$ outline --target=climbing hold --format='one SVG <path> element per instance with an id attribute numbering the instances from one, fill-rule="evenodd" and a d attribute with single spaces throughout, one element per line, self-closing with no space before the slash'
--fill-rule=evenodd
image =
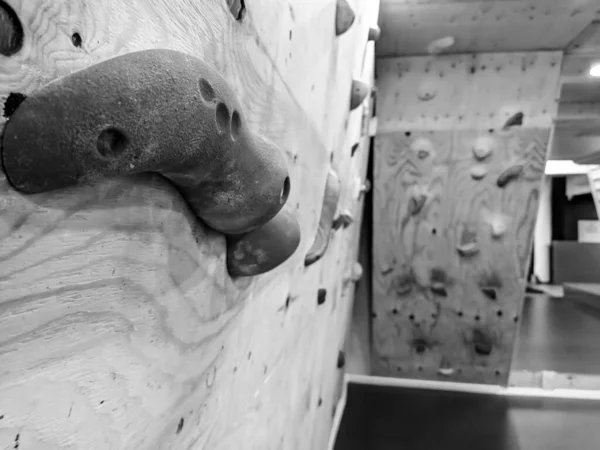
<path id="1" fill-rule="evenodd" d="M 361 278 L 363 274 L 363 271 L 362 266 L 359 262 L 355 262 L 351 267 L 346 275 L 344 280 L 345 284 L 350 283 L 350 282 L 354 283 L 358 282 Z"/>
<path id="2" fill-rule="evenodd" d="M 507 229 L 507 227 L 503 220 L 495 220 L 491 222 L 491 231 L 492 237 L 497 238 L 495 239 L 502 237 L 505 233 Z"/>
<path id="3" fill-rule="evenodd" d="M 517 164 L 508 168 L 502 172 L 499 176 L 497 180 L 497 186 L 501 188 L 505 187 L 508 184 L 512 181 L 520 177 L 523 172 L 524 168 L 523 164 Z"/>
<path id="4" fill-rule="evenodd" d="M 487 174 L 488 171 L 486 167 L 482 165 L 477 165 L 473 167 L 472 166 L 470 173 L 472 178 L 476 180 L 480 180 L 484 178 Z"/>
<path id="5" fill-rule="evenodd" d="M 484 286 L 479 288 L 481 289 L 481 290 L 485 296 L 491 300 L 497 300 L 497 296 L 496 289 L 492 287 L 488 287 Z"/>
<path id="6" fill-rule="evenodd" d="M 446 376 L 450 376 L 454 374 L 455 370 L 452 368 L 444 368 L 440 367 L 437 372 L 441 375 Z"/>
<path id="7" fill-rule="evenodd" d="M 351 148 L 351 157 L 353 157 L 355 153 L 359 146 L 359 145 L 358 141 L 357 143 L 353 144 Z"/>
<path id="8" fill-rule="evenodd" d="M 327 293 L 326 289 L 322 288 L 319 288 L 317 294 L 317 301 L 318 305 L 321 305 L 325 303 L 326 299 L 326 293 Z"/>
<path id="9" fill-rule="evenodd" d="M 460 255 L 464 257 L 474 255 L 480 252 L 476 242 L 467 242 L 469 243 L 462 244 L 457 247 L 457 250 Z"/>
<path id="10" fill-rule="evenodd" d="M 230 10 L 233 16 L 236 20 L 240 20 L 243 18 L 245 11 L 245 4 L 244 0 L 227 0 L 227 3 Z"/>
<path id="11" fill-rule="evenodd" d="M 4 117 L 9 118 L 17 109 L 20 104 L 27 98 L 24 94 L 11 92 L 8 96 L 4 104 Z"/>
<path id="12" fill-rule="evenodd" d="M 476 139 L 472 148 L 472 151 L 475 158 L 480 161 L 484 160 L 489 157 L 492 153 L 494 149 L 494 140 L 489 136 L 481 136 Z"/>
<path id="13" fill-rule="evenodd" d="M 308 266 L 319 260 L 325 252 L 328 246 L 334 218 L 339 198 L 340 190 L 340 181 L 334 170 L 330 169 L 327 177 L 321 213 L 316 236 L 311 247 L 306 255 L 304 265 Z"/>
<path id="14" fill-rule="evenodd" d="M 392 281 L 390 287 L 393 289 L 397 296 L 404 296 L 412 291 L 412 286 L 414 282 L 414 276 L 411 271 L 406 273 L 402 274 L 395 277 Z"/>
<path id="15" fill-rule="evenodd" d="M 234 234 L 245 233 L 265 223 L 275 216 L 288 198 L 290 183 L 283 153 L 272 143 L 253 133 L 247 128 L 235 95 L 226 82 L 213 68 L 197 58 L 172 50 L 146 50 L 121 55 L 60 78 L 28 96 L 14 113 L 5 128 L 2 145 L 2 161 L 9 182 L 18 190 L 27 194 L 41 193 L 103 178 L 145 172 L 158 172 L 174 184 L 197 216 L 217 231 Z"/>
<path id="16" fill-rule="evenodd" d="M 336 36 L 340 36 L 344 33 L 351 27 L 355 20 L 355 13 L 349 4 L 347 0 L 337 0 L 336 8 L 335 27 Z"/>
<path id="17" fill-rule="evenodd" d="M 21 23 L 13 8 L 4 1 L 0 0 L 0 54 L 6 56 L 11 56 L 18 52 L 22 48 L 24 35 Z"/>
<path id="18" fill-rule="evenodd" d="M 419 194 L 415 194 L 409 199 L 408 209 L 411 215 L 416 215 L 421 211 L 425 204 L 428 197 L 426 194 L 421 193 Z"/>
<path id="19" fill-rule="evenodd" d="M 472 333 L 472 337 L 471 341 L 476 354 L 482 356 L 488 356 L 491 354 L 493 347 L 493 342 L 491 338 L 483 331 L 479 329 L 474 329 Z"/>
<path id="20" fill-rule="evenodd" d="M 338 230 L 340 227 L 347 228 L 354 222 L 353 218 L 351 214 L 348 210 L 344 210 L 333 222 L 332 227 L 334 230 Z"/>
<path id="21" fill-rule="evenodd" d="M 444 283 L 442 282 L 432 282 L 430 289 L 434 294 L 444 297 L 447 297 L 447 291 Z"/>
<path id="22" fill-rule="evenodd" d="M 358 185 L 359 183 L 358 195 L 356 196 L 357 200 L 359 200 L 363 197 L 365 193 L 368 193 L 371 189 L 371 184 L 370 180 L 366 179 L 362 185 L 359 181 Z"/>
<path id="23" fill-rule="evenodd" d="M 502 130 L 506 130 L 505 131 L 514 126 L 519 126 L 523 125 L 524 114 L 522 112 L 518 112 L 510 116 L 506 121 L 502 128 Z"/>
<path id="24" fill-rule="evenodd" d="M 369 86 L 365 82 L 358 80 L 353 80 L 352 83 L 351 89 L 350 106 L 350 110 L 353 110 L 360 106 L 368 94 L 370 90 Z"/>
<path id="25" fill-rule="evenodd" d="M 452 36 L 448 36 L 432 41 L 427 47 L 427 52 L 432 55 L 436 55 L 447 49 L 451 48 L 455 43 L 455 38 Z"/>
<path id="26" fill-rule="evenodd" d="M 412 142 L 410 146 L 411 151 L 416 155 L 418 159 L 423 160 L 429 157 L 434 152 L 433 145 L 430 140 L 422 137 L 419 137 Z"/>
<path id="27" fill-rule="evenodd" d="M 430 80 L 426 80 L 421 82 L 417 90 L 417 97 L 422 101 L 428 101 L 432 99 L 436 96 L 437 92 L 437 88 L 436 83 Z"/>
<path id="28" fill-rule="evenodd" d="M 430 346 L 429 342 L 425 339 L 421 337 L 419 338 L 414 339 L 411 345 L 418 354 L 423 354 Z"/>
<path id="29" fill-rule="evenodd" d="M 345 354 L 344 352 L 340 350 L 338 353 L 337 364 L 336 364 L 338 369 L 342 369 L 345 365 Z"/>
<path id="30" fill-rule="evenodd" d="M 368 40 L 371 41 L 378 41 L 381 35 L 381 31 L 380 26 L 376 25 L 374 26 L 369 28 L 368 36 Z"/>
<path id="31" fill-rule="evenodd" d="M 262 226 L 242 235 L 227 235 L 227 268 L 230 276 L 235 277 L 255 276 L 265 273 L 275 268 L 287 260 L 296 250 L 300 241 L 300 226 L 294 214 L 293 208 L 289 205 L 285 205 L 276 216 Z"/>

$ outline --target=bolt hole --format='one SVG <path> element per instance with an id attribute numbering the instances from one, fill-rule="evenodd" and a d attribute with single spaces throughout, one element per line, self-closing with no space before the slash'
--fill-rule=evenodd
<path id="1" fill-rule="evenodd" d="M 97 149 L 101 156 L 108 158 L 114 158 L 120 156 L 126 149 L 129 143 L 129 140 L 123 132 L 115 128 L 110 127 L 104 130 L 100 133 L 97 139 Z"/>
<path id="2" fill-rule="evenodd" d="M 229 121 L 230 117 L 229 115 L 229 111 L 227 107 L 224 103 L 218 103 L 216 110 L 215 115 L 217 127 L 218 127 L 220 131 L 225 132 L 229 127 Z"/>
<path id="3" fill-rule="evenodd" d="M 499 370 L 495 370 L 495 374 L 496 376 L 500 376 L 501 375 L 501 371 Z"/>
<path id="4" fill-rule="evenodd" d="M 437 234 L 437 229 L 435 228 L 432 229 L 432 234 L 435 235 Z"/>
<path id="5" fill-rule="evenodd" d="M 233 140 L 236 140 L 239 136 L 241 129 L 242 126 L 241 117 L 238 111 L 234 110 L 234 111 L 232 115 L 231 126 L 231 135 Z"/>
<path id="6" fill-rule="evenodd" d="M 475 318 L 476 321 L 479 321 L 480 320 L 480 316 L 478 315 L 476 315 Z"/>
<path id="7" fill-rule="evenodd" d="M 289 177 L 286 177 L 284 181 L 283 187 L 280 194 L 280 204 L 285 204 L 288 198 L 290 190 L 290 181 Z"/>
<path id="8" fill-rule="evenodd" d="M 412 321 L 416 320 L 415 319 L 415 318 L 414 314 L 410 314 L 409 316 L 409 320 Z"/>
<path id="9" fill-rule="evenodd" d="M 497 316 L 500 317 L 504 316 L 503 315 L 503 311 L 499 310 L 497 312 Z"/>
<path id="10" fill-rule="evenodd" d="M 394 315 L 398 314 L 398 311 L 395 307 L 394 309 L 393 307 L 392 312 Z"/>
<path id="11" fill-rule="evenodd" d="M 80 48 L 82 47 L 82 39 L 81 35 L 77 32 L 76 32 L 72 34 L 71 39 L 72 42 L 75 47 Z"/>
<path id="12" fill-rule="evenodd" d="M 0 0 L 0 54 L 7 56 L 11 56 L 18 52 L 22 48 L 24 36 L 24 34 L 22 26 L 18 16 L 9 4 L 4 1 Z"/>
<path id="13" fill-rule="evenodd" d="M 199 89 L 202 97 L 206 102 L 210 103 L 214 101 L 216 96 L 216 94 L 212 86 L 206 79 L 202 78 L 199 81 Z"/>
<path id="14" fill-rule="evenodd" d="M 410 131 L 406 131 L 405 134 L 406 137 L 410 137 L 411 136 L 411 132 Z"/>
<path id="15" fill-rule="evenodd" d="M 462 311 L 458 311 L 457 314 L 459 317 L 463 317 L 463 315 L 464 315 Z"/>
<path id="16" fill-rule="evenodd" d="M 423 367 L 422 366 L 418 366 L 417 369 L 420 373 L 421 372 L 423 371 Z"/>

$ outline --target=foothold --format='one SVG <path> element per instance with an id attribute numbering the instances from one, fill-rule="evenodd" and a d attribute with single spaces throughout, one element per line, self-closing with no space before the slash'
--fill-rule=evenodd
<path id="1" fill-rule="evenodd" d="M 267 223 L 245 234 L 227 236 L 227 268 L 231 277 L 243 277 L 260 275 L 273 269 L 285 262 L 296 250 L 300 242 L 300 227 L 294 213 L 294 209 L 290 205 L 286 205 L 279 213 Z"/>
<path id="2" fill-rule="evenodd" d="M 455 370 L 452 368 L 439 368 L 438 371 L 439 374 L 445 376 L 451 376 L 454 374 Z"/>
<path id="3" fill-rule="evenodd" d="M 323 255 L 327 249 L 329 242 L 336 210 L 339 199 L 340 191 L 340 181 L 334 170 L 330 169 L 328 173 L 322 207 L 321 214 L 315 239 L 305 258 L 304 266 L 308 266 L 319 260 Z"/>
<path id="4" fill-rule="evenodd" d="M 358 282 L 362 277 L 363 273 L 363 269 L 361 264 L 359 262 L 355 262 L 350 269 L 347 274 L 344 280 L 346 284 L 351 282 L 354 283 Z"/>
<path id="5" fill-rule="evenodd" d="M 71 39 L 72 42 L 75 47 L 80 48 L 82 47 L 82 39 L 81 35 L 77 32 L 76 32 L 72 34 Z"/>
<path id="6" fill-rule="evenodd" d="M 227 0 L 227 3 L 230 11 L 235 19 L 235 20 L 239 20 L 243 19 L 243 17 L 245 13 L 245 1 L 243 0 Z"/>
<path id="7" fill-rule="evenodd" d="M 457 249 L 458 253 L 463 257 L 472 256 L 478 253 L 479 253 L 479 248 L 476 242 L 470 242 L 458 246 Z"/>
<path id="8" fill-rule="evenodd" d="M 352 216 L 348 210 L 344 210 L 333 222 L 332 226 L 333 230 L 337 230 L 342 227 L 345 229 L 349 227 L 354 221 Z"/>
<path id="9" fill-rule="evenodd" d="M 11 6 L 4 1 L 0 0 L 0 54 L 4 56 L 11 56 L 18 52 L 22 48 L 24 36 L 23 28 L 18 16 Z"/>
<path id="10" fill-rule="evenodd" d="M 447 49 L 451 48 L 455 43 L 455 38 L 452 36 L 448 36 L 432 41 L 427 47 L 427 52 L 432 55 L 436 55 Z"/>
<path id="11" fill-rule="evenodd" d="M 515 126 L 522 126 L 523 124 L 524 115 L 522 112 L 518 112 L 509 117 L 505 123 L 502 128 L 502 130 L 507 130 L 512 127 Z"/>
<path id="12" fill-rule="evenodd" d="M 422 137 L 419 137 L 412 142 L 410 148 L 412 152 L 416 155 L 418 159 L 423 160 L 427 158 L 432 155 L 434 151 L 433 146 L 430 140 Z"/>
<path id="13" fill-rule="evenodd" d="M 321 305 L 325 303 L 326 299 L 326 295 L 327 293 L 326 289 L 322 288 L 320 288 L 317 293 L 317 301 L 318 305 Z"/>
<path id="14" fill-rule="evenodd" d="M 344 33 L 351 27 L 355 20 L 355 13 L 349 4 L 347 0 L 337 0 L 336 8 L 335 27 L 336 36 L 340 36 Z"/>
<path id="15" fill-rule="evenodd" d="M 493 287 L 482 287 L 480 288 L 484 295 L 491 300 L 497 300 L 497 293 L 495 288 Z"/>
<path id="16" fill-rule="evenodd" d="M 358 142 L 354 144 L 351 148 L 351 156 L 353 157 L 355 153 L 359 146 L 359 143 Z"/>
<path id="17" fill-rule="evenodd" d="M 178 434 L 182 431 L 184 424 L 184 419 L 185 418 L 181 417 L 176 430 L 176 434 Z"/>
<path id="18" fill-rule="evenodd" d="M 495 144 L 493 138 L 489 136 L 481 136 L 476 139 L 472 148 L 472 152 L 474 156 L 478 161 L 482 161 L 489 157 L 493 152 Z"/>
<path id="19" fill-rule="evenodd" d="M 470 173 L 472 178 L 476 180 L 480 180 L 484 178 L 487 175 L 488 171 L 486 167 L 482 165 L 477 165 L 473 167 L 472 166 Z"/>
<path id="20" fill-rule="evenodd" d="M 374 41 L 374 42 L 378 41 L 381 35 L 381 31 L 380 26 L 376 25 L 374 26 L 369 28 L 368 36 L 368 40 L 370 41 Z"/>
<path id="21" fill-rule="evenodd" d="M 215 230 L 229 234 L 241 234 L 258 227 L 273 218 L 286 202 L 291 187 L 283 152 L 268 140 L 252 133 L 244 123 L 239 102 L 223 77 L 202 60 L 183 53 L 169 50 L 145 50 L 121 55 L 60 78 L 29 95 L 12 115 L 5 128 L 2 145 L 2 162 L 11 186 L 26 194 L 35 194 L 111 177 L 147 172 L 158 172 L 173 183 L 196 215 Z M 216 103 L 202 102 L 199 84 L 200 77 L 209 83 L 220 101 L 229 111 L 240 114 L 241 127 L 233 133 L 220 131 L 229 117 L 219 117 Z M 161 121 L 155 121 L 157 111 L 161 112 Z"/>
<path id="22" fill-rule="evenodd" d="M 411 197 L 409 201 L 408 208 L 410 215 L 416 215 L 421 211 L 427 201 L 428 195 L 420 193 L 422 194 L 416 194 Z"/>
<path id="23" fill-rule="evenodd" d="M 364 100 L 367 96 L 370 90 L 369 85 L 364 82 L 360 80 L 353 80 L 351 87 L 350 106 L 350 110 L 353 110 L 360 106 Z"/>
<path id="24" fill-rule="evenodd" d="M 488 356 L 491 354 L 493 347 L 493 342 L 491 338 L 485 333 L 481 330 L 475 328 L 472 335 L 472 341 L 473 349 L 477 355 L 484 356 Z"/>
<path id="25" fill-rule="evenodd" d="M 437 268 L 432 268 L 430 274 L 430 280 L 431 284 L 429 289 L 434 293 L 441 296 L 446 297 L 447 295 L 446 285 L 448 284 L 448 278 L 446 273 L 443 269 Z"/>
<path id="26" fill-rule="evenodd" d="M 499 176 L 497 180 L 497 186 L 501 188 L 505 187 L 507 185 L 512 181 L 520 177 L 524 170 L 524 166 L 521 164 L 517 164 L 508 168 L 502 172 Z"/>
<path id="27" fill-rule="evenodd" d="M 20 93 L 15 93 L 11 92 L 7 98 L 4 104 L 4 117 L 9 118 L 17 109 L 22 102 L 27 98 L 24 94 Z"/>
<path id="28" fill-rule="evenodd" d="M 412 345 L 415 351 L 419 354 L 423 354 L 424 352 L 430 348 L 430 345 L 425 338 L 417 338 L 413 340 Z"/>
<path id="29" fill-rule="evenodd" d="M 344 352 L 340 350 L 338 353 L 337 364 L 336 364 L 338 369 L 342 369 L 345 365 L 345 354 Z"/>
<path id="30" fill-rule="evenodd" d="M 507 231 L 507 227 L 504 221 L 500 220 L 496 220 L 491 222 L 491 231 L 492 237 L 497 238 L 495 239 L 502 237 L 505 233 Z"/>
<path id="31" fill-rule="evenodd" d="M 417 97 L 422 101 L 428 101 L 432 99 L 436 96 L 437 92 L 437 88 L 436 83 L 430 80 L 426 80 L 421 82 L 417 90 Z"/>

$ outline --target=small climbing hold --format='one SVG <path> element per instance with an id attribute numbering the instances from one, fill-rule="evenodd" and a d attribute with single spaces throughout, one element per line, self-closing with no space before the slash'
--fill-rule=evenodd
<path id="1" fill-rule="evenodd" d="M 447 297 L 447 291 L 444 283 L 440 282 L 432 282 L 430 289 L 434 294 L 444 297 Z"/>
<path id="2" fill-rule="evenodd" d="M 422 101 L 428 101 L 432 99 L 436 96 L 437 92 L 437 87 L 436 83 L 430 80 L 426 80 L 421 82 L 417 90 L 417 97 Z"/>
<path id="3" fill-rule="evenodd" d="M 469 243 L 462 244 L 458 246 L 457 245 L 457 250 L 460 255 L 464 257 L 468 256 L 472 256 L 478 253 L 479 253 L 479 248 L 476 242 L 467 242 Z"/>
<path id="4" fill-rule="evenodd" d="M 229 9 L 233 16 L 236 20 L 240 20 L 243 18 L 245 11 L 245 4 L 244 0 L 227 0 L 227 2 Z"/>
<path id="5" fill-rule="evenodd" d="M 423 338 L 417 338 L 413 340 L 412 345 L 417 354 L 423 354 L 430 346 L 430 344 Z"/>
<path id="6" fill-rule="evenodd" d="M 359 200 L 367 193 L 371 190 L 371 184 L 370 180 L 366 179 L 363 183 L 361 183 L 361 179 L 359 176 L 357 185 L 358 187 L 358 192 L 356 196 L 355 196 L 357 200 Z"/>
<path id="7" fill-rule="evenodd" d="M 431 55 L 435 55 L 439 54 L 445 50 L 451 48 L 455 43 L 455 38 L 452 36 L 448 36 L 432 41 L 427 47 L 427 52 Z"/>
<path id="8" fill-rule="evenodd" d="M 421 137 L 419 137 L 412 142 L 410 146 L 411 151 L 416 155 L 418 159 L 423 160 L 427 158 L 433 154 L 434 150 L 433 145 L 429 139 Z"/>
<path id="9" fill-rule="evenodd" d="M 338 353 L 337 361 L 336 365 L 338 369 L 340 369 L 344 368 L 346 362 L 345 357 L 345 352 L 340 350 Z"/>
<path id="10" fill-rule="evenodd" d="M 353 218 L 351 214 L 348 210 L 344 210 L 333 222 L 332 227 L 334 230 L 338 230 L 340 227 L 347 228 L 354 222 Z"/>
<path id="11" fill-rule="evenodd" d="M 492 287 L 482 287 L 480 288 L 484 295 L 491 300 L 497 300 L 497 296 L 496 289 Z"/>
<path id="12" fill-rule="evenodd" d="M 522 112 L 518 112 L 509 117 L 505 123 L 502 128 L 502 130 L 507 130 L 512 127 L 515 126 L 519 126 L 523 125 L 524 114 Z"/>
<path id="13" fill-rule="evenodd" d="M 27 98 L 24 94 L 11 92 L 8 96 L 4 104 L 4 117 L 9 118 L 17 109 L 22 102 Z"/>
<path id="14" fill-rule="evenodd" d="M 524 170 L 524 166 L 521 164 L 517 164 L 508 168 L 502 172 L 499 176 L 497 180 L 497 186 L 501 188 L 505 187 L 507 185 L 512 181 L 520 177 Z"/>
<path id="15" fill-rule="evenodd" d="M 376 25 L 374 26 L 369 28 L 368 36 L 368 40 L 371 41 L 378 41 L 381 35 L 381 31 L 380 26 Z"/>
<path id="16" fill-rule="evenodd" d="M 357 143 L 353 144 L 351 148 L 351 156 L 353 157 L 355 153 L 359 146 L 359 145 L 358 141 Z"/>
<path id="17" fill-rule="evenodd" d="M 355 13 L 349 4 L 347 0 L 337 0 L 336 9 L 335 24 L 335 28 L 336 36 L 340 36 L 344 33 L 351 27 L 355 20 Z"/>
<path id="18" fill-rule="evenodd" d="M 472 335 L 471 343 L 476 354 L 482 356 L 488 356 L 491 354 L 493 347 L 493 342 L 491 338 L 483 331 L 479 329 L 474 329 Z"/>
<path id="19" fill-rule="evenodd" d="M 473 167 L 472 166 L 470 173 L 472 178 L 476 180 L 480 180 L 484 178 L 487 175 L 488 171 L 486 167 L 482 165 L 477 165 Z"/>
<path id="20" fill-rule="evenodd" d="M 477 160 L 482 161 L 489 157 L 492 153 L 494 149 L 495 143 L 493 139 L 489 136 L 481 136 L 476 139 L 472 148 L 473 155 Z"/>
<path id="21" fill-rule="evenodd" d="M 422 194 L 416 194 L 411 197 L 409 201 L 408 208 L 410 215 L 416 215 L 421 211 L 427 201 L 428 195 L 420 193 Z"/>
<path id="22" fill-rule="evenodd" d="M 266 223 L 276 215 L 286 202 L 291 187 L 283 152 L 268 140 L 251 132 L 240 116 L 241 128 L 231 133 L 222 131 L 226 124 L 233 126 L 228 113 L 243 111 L 236 95 L 227 82 L 215 69 L 196 57 L 172 50 L 161 49 L 139 51 L 123 54 L 61 77 L 33 92 L 22 102 L 6 124 L 2 138 L 2 163 L 11 186 L 24 194 L 37 194 L 106 178 L 140 173 L 157 172 L 170 181 L 183 197 L 196 216 L 213 229 L 228 234 L 246 233 Z M 202 101 L 199 83 L 199 77 L 209 82 L 227 114 L 213 102 Z M 162 120 L 154 120 L 158 110 Z"/>
<path id="23" fill-rule="evenodd" d="M 320 288 L 317 293 L 317 304 L 320 305 L 324 304 L 326 300 L 326 296 L 327 292 L 326 289 L 322 288 Z"/>
<path id="24" fill-rule="evenodd" d="M 334 170 L 330 169 L 328 173 L 318 227 L 316 235 L 312 245 L 306 255 L 304 263 L 306 267 L 319 260 L 323 255 L 327 249 L 331 234 L 332 226 L 340 195 L 340 182 L 338 176 Z"/>
<path id="25" fill-rule="evenodd" d="M 504 221 L 500 220 L 496 220 L 491 222 L 491 231 L 492 237 L 497 238 L 495 239 L 502 237 L 505 233 L 507 231 L 507 227 Z"/>
<path id="26" fill-rule="evenodd" d="M 22 26 L 18 16 L 11 6 L 4 1 L 0 0 L 0 54 L 4 56 L 11 56 L 18 52 L 22 48 L 24 36 L 24 34 Z"/>
<path id="27" fill-rule="evenodd" d="M 363 269 L 361 264 L 359 262 L 355 262 L 351 267 L 346 275 L 345 279 L 344 280 L 345 283 L 355 283 L 359 281 L 362 277 L 363 273 Z"/>
<path id="28" fill-rule="evenodd" d="M 360 106 L 364 100 L 367 96 L 370 90 L 369 85 L 364 82 L 360 80 L 353 80 L 351 87 L 350 106 L 350 110 L 353 110 Z"/>
<path id="29" fill-rule="evenodd" d="M 438 370 L 438 373 L 441 375 L 446 376 L 450 376 L 454 374 L 455 370 L 452 368 L 441 368 L 441 366 Z"/>
<path id="30" fill-rule="evenodd" d="M 285 205 L 276 216 L 264 225 L 245 234 L 227 236 L 227 268 L 231 277 L 243 277 L 260 275 L 273 269 L 285 262 L 296 250 L 300 241 L 300 226 L 295 216 L 293 208 L 289 205 Z"/>

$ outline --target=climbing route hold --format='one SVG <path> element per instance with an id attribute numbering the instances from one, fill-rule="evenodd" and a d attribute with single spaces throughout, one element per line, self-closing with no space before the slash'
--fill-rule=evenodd
<path id="1" fill-rule="evenodd" d="M 335 26 L 336 36 L 340 36 L 344 33 L 351 27 L 355 20 L 355 13 L 349 4 L 347 0 L 337 0 L 336 9 Z"/>
<path id="2" fill-rule="evenodd" d="M 484 178 L 487 174 L 488 171 L 486 167 L 482 165 L 477 165 L 473 167 L 472 167 L 470 171 L 471 177 L 476 180 L 480 180 Z"/>
<path id="3" fill-rule="evenodd" d="M 365 193 L 368 193 L 371 189 L 371 184 L 370 180 L 366 179 L 363 183 L 358 183 L 359 188 L 358 189 L 358 195 L 356 196 L 357 200 L 359 200 L 363 197 Z"/>
<path id="4" fill-rule="evenodd" d="M 351 89 L 350 106 L 350 110 L 353 110 L 360 106 L 368 94 L 370 90 L 369 86 L 365 82 L 358 80 L 353 80 L 352 83 Z"/>
<path id="5" fill-rule="evenodd" d="M 460 255 L 464 257 L 469 256 L 475 255 L 475 254 L 479 253 L 479 248 L 476 242 L 471 242 L 463 244 L 462 244 L 457 247 L 457 250 Z"/>
<path id="6" fill-rule="evenodd" d="M 352 283 L 356 283 L 357 282 L 361 279 L 363 274 L 363 270 L 362 265 L 358 262 L 354 262 L 348 271 L 344 279 L 344 284 Z"/>
<path id="7" fill-rule="evenodd" d="M 322 288 L 319 288 L 317 294 L 317 304 L 320 305 L 324 304 L 326 300 L 326 296 L 327 292 L 326 289 Z"/>
<path id="8" fill-rule="evenodd" d="M 512 181 L 520 177 L 523 172 L 524 168 L 523 164 L 517 164 L 508 168 L 502 172 L 499 176 L 497 180 L 497 186 L 501 188 L 505 187 L 507 185 Z"/>
<path id="9" fill-rule="evenodd" d="M 376 25 L 374 26 L 369 28 L 368 36 L 368 40 L 371 41 L 378 41 L 381 35 L 381 31 L 380 26 Z"/>
<path id="10" fill-rule="evenodd" d="M 481 136 L 476 139 L 472 148 L 472 151 L 475 158 L 480 161 L 484 160 L 490 156 L 493 152 L 495 143 L 492 137 L 488 136 Z"/>
<path id="11" fill-rule="evenodd" d="M 262 226 L 244 234 L 227 236 L 227 268 L 230 276 L 235 277 L 253 276 L 262 274 L 275 268 L 287 260 L 296 250 L 300 241 L 300 227 L 295 215 L 294 209 L 289 205 L 285 205 L 274 218 Z"/>
<path id="12" fill-rule="evenodd" d="M 518 112 L 510 116 L 506 121 L 502 128 L 503 130 L 507 130 L 512 127 L 516 126 L 520 126 L 523 125 L 524 114 L 522 112 Z"/>
<path id="13" fill-rule="evenodd" d="M 226 0 L 229 8 L 233 16 L 236 20 L 240 20 L 243 18 L 245 11 L 245 4 L 244 0 Z"/>
<path id="14" fill-rule="evenodd" d="M 291 187 L 283 153 L 272 143 L 248 130 L 237 97 L 227 83 L 212 67 L 195 57 L 171 50 L 144 50 L 115 57 L 58 79 L 31 94 L 22 102 L 6 125 L 2 143 L 2 162 L 11 186 L 24 193 L 34 194 L 110 177 L 146 172 L 158 172 L 173 183 L 196 215 L 215 230 L 231 234 L 245 233 L 265 223 L 275 216 L 286 202 Z"/>
<path id="15" fill-rule="evenodd" d="M 340 181 L 334 170 L 330 169 L 327 177 L 323 202 L 321 210 L 321 214 L 315 239 L 305 258 L 305 266 L 308 266 L 319 260 L 325 252 L 328 246 L 330 238 L 333 222 L 339 199 L 340 189 Z"/>
<path id="16" fill-rule="evenodd" d="M 427 200 L 428 196 L 422 193 L 417 193 L 412 196 L 409 201 L 408 208 L 410 215 L 416 215 L 421 211 L 425 204 Z"/>
<path id="17" fill-rule="evenodd" d="M 343 350 L 342 352 L 341 350 L 338 352 L 337 363 L 336 365 L 338 369 L 340 369 L 344 368 L 346 362 L 345 358 L 345 354 Z"/>
<path id="18" fill-rule="evenodd" d="M 355 153 L 359 146 L 359 145 L 358 141 L 357 143 L 353 144 L 351 148 L 351 156 L 353 157 Z"/>
<path id="19" fill-rule="evenodd" d="M 426 159 L 432 155 L 434 151 L 433 145 L 429 139 L 423 137 L 419 137 L 411 143 L 410 148 L 413 154 L 420 160 Z"/>
<path id="20" fill-rule="evenodd" d="M 455 371 L 455 369 L 451 368 L 444 368 L 440 367 L 437 372 L 441 375 L 448 377 L 453 375 Z"/>
<path id="21" fill-rule="evenodd" d="M 6 56 L 11 56 L 18 52 L 22 48 L 24 35 L 22 26 L 19 18 L 11 6 L 4 1 L 0 0 L 0 54 Z"/>
<path id="22" fill-rule="evenodd" d="M 339 215 L 333 222 L 332 227 L 334 230 L 338 230 L 339 228 L 343 227 L 344 229 L 349 227 L 354 221 L 352 216 L 350 212 L 347 210 L 343 210 Z"/>
<path id="23" fill-rule="evenodd" d="M 491 300 L 497 300 L 497 293 L 495 288 L 483 286 L 483 287 L 480 288 L 484 295 Z"/>
<path id="24" fill-rule="evenodd" d="M 417 97 L 422 101 L 428 101 L 432 99 L 436 96 L 437 92 L 437 86 L 435 82 L 431 80 L 423 80 L 419 85 L 417 89 Z"/>
<path id="25" fill-rule="evenodd" d="M 472 337 L 471 341 L 473 346 L 473 349 L 477 355 L 482 356 L 488 356 L 491 354 L 494 344 L 492 339 L 482 330 L 478 329 L 474 329 L 472 333 Z"/>
<path id="26" fill-rule="evenodd" d="M 432 55 L 436 55 L 441 53 L 445 50 L 451 48 L 455 43 L 455 38 L 452 36 L 448 36 L 432 41 L 427 47 L 427 52 Z"/>
<path id="27" fill-rule="evenodd" d="M 430 289 L 434 294 L 444 297 L 447 297 L 447 291 L 444 283 L 442 282 L 432 282 Z"/>

